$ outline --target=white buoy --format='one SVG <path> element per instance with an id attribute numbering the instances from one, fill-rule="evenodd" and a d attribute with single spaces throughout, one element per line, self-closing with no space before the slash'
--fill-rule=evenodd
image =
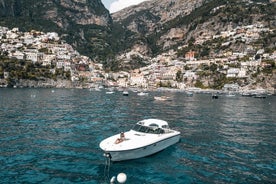
<path id="1" fill-rule="evenodd" d="M 119 173 L 117 176 L 117 181 L 120 183 L 125 183 L 127 179 L 127 175 L 124 173 Z"/>

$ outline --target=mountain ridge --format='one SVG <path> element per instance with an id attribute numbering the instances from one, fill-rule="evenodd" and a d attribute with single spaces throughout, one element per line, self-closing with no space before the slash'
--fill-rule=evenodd
<path id="1" fill-rule="evenodd" d="M 0 7 L 0 25 L 12 28 L 14 27 L 18 27 L 23 31 L 29 31 L 33 29 L 35 30 L 47 32 L 58 32 L 65 40 L 76 48 L 82 53 L 87 55 L 92 58 L 97 58 L 105 52 L 105 50 L 110 50 L 108 45 L 104 45 L 107 43 L 110 36 L 110 27 L 112 23 L 112 19 L 109 13 L 100 0 L 84 0 L 80 1 L 74 0 L 35 0 L 37 1 L 29 0 L 1 0 Z M 90 44 L 93 40 L 94 44 Z M 101 48 L 97 46 L 101 44 Z"/>
<path id="2" fill-rule="evenodd" d="M 32 5 L 36 7 L 40 5 L 38 9 L 28 8 L 21 12 L 20 8 L 25 6 L 19 4 L 6 3 L 2 8 L 17 7 L 18 9 L 5 17 L 0 16 L 0 24 L 8 23 L 21 29 L 30 29 L 58 31 L 60 38 L 57 44 L 61 44 L 65 39 L 82 54 L 90 57 L 94 62 L 103 64 L 104 73 L 107 78 L 116 81 L 121 85 L 125 86 L 127 82 L 142 86 L 148 85 L 153 87 L 160 86 L 194 86 L 204 88 L 220 89 L 227 83 L 237 83 L 244 88 L 250 85 L 254 87 L 258 85 L 266 87 L 275 86 L 275 45 L 276 37 L 275 4 L 270 1 L 204 0 L 189 0 L 190 6 L 183 5 L 179 8 L 177 3 L 184 2 L 183 0 L 174 1 L 154 1 L 147 7 L 143 4 L 115 13 L 121 18 L 113 21 L 106 9 L 95 14 L 93 3 L 97 2 L 100 7 L 104 8 L 99 1 L 90 1 L 89 7 L 86 1 L 62 0 L 49 0 L 45 1 L 38 1 Z M 8 37 L 4 36 L 3 42 L 7 37 L 10 43 L 9 52 L 2 52 L 14 56 L 15 43 L 20 44 L 23 40 L 14 40 L 10 38 L 17 35 L 8 30 Z M 106 25 L 99 22 L 88 21 L 92 15 L 111 23 Z M 173 14 L 164 7 L 171 7 L 173 12 L 175 7 L 181 9 L 180 13 Z M 89 12 L 85 21 L 79 15 Z M 133 12 L 127 16 L 119 16 L 125 12 Z M 23 43 L 24 48 L 28 49 L 32 46 Z M 36 31 L 30 32 L 36 40 Z M 135 81 L 129 81 L 129 76 L 133 77 Z M 71 60 L 69 64 L 75 65 L 75 61 Z M 73 76 L 78 79 L 78 72 Z M 75 72 L 71 67 L 71 75 Z M 166 18 L 161 19 L 164 13 Z M 109 73 L 120 73 L 109 75 Z M 40 13 L 40 8 L 44 9 Z M 65 60 L 60 62 L 69 62 Z M 26 2 L 28 0 L 18 2 Z"/>
<path id="3" fill-rule="evenodd" d="M 153 18 L 154 19 L 153 23 L 157 23 L 156 27 L 160 26 L 160 24 L 163 24 L 175 18 L 180 15 L 186 15 L 190 13 L 196 8 L 202 5 L 204 1 L 205 0 L 181 0 L 168 2 L 167 0 L 153 0 L 149 1 L 146 1 L 138 5 L 132 6 L 124 9 L 118 12 L 111 14 L 114 22 L 121 22 L 134 21 L 140 18 L 143 22 L 143 17 L 146 17 L 148 13 L 149 18 Z M 140 31 L 134 30 L 134 32 L 138 32 Z M 153 29 L 152 29 L 151 31 L 157 31 Z M 185 6 L 182 5 L 184 4 Z M 129 20 L 132 19 L 134 20 Z"/>
<path id="4" fill-rule="evenodd" d="M 91 0 L 84 1 L 68 0 L 39 0 L 32 4 L 30 0 L 1 0 L 0 7 L 0 25 L 10 24 L 10 27 L 19 27 L 24 31 L 31 29 L 41 30 L 46 32 L 55 31 L 59 33 L 66 41 L 83 54 L 98 62 L 103 63 L 107 69 L 116 70 L 126 70 L 140 67 L 149 64 L 151 58 L 168 51 L 172 49 L 178 53 L 177 57 L 183 56 L 188 50 L 193 49 L 197 52 L 199 57 L 208 57 L 213 53 L 218 52 L 211 48 L 202 48 L 206 38 L 212 39 L 212 37 L 223 31 L 228 31 L 238 26 L 254 24 L 259 22 L 271 28 L 275 27 L 275 0 L 255 0 L 251 1 L 223 0 L 179 0 L 175 1 L 159 0 L 146 1 L 138 5 L 132 6 L 110 15 L 108 11 L 104 7 L 100 0 L 93 1 Z M 133 61 L 129 62 L 125 62 L 127 53 L 137 53 L 132 56 Z M 245 46 L 242 42 L 236 45 L 232 44 L 233 49 Z M 271 47 L 274 37 L 266 42 L 266 46 Z M 185 49 L 179 49 L 186 45 L 190 46 Z M 206 49 L 209 50 L 206 55 Z"/>
<path id="5" fill-rule="evenodd" d="M 165 53 L 172 49 L 176 51 L 178 57 L 183 57 L 185 53 L 192 49 L 196 51 L 200 57 L 212 57 L 208 54 L 218 52 L 203 43 L 213 39 L 213 36 L 220 34 L 220 32 L 232 30 L 240 26 L 260 23 L 274 30 L 276 25 L 275 18 L 275 1 L 248 1 L 226 0 L 192 0 L 186 1 L 182 0 L 174 1 L 162 1 L 153 0 L 144 2 L 138 5 L 124 9 L 112 15 L 114 23 L 122 26 L 128 31 L 132 33 L 131 41 L 133 44 L 121 50 L 121 55 L 137 50 L 140 50 L 139 54 L 145 55 L 150 57 L 154 57 L 160 54 Z M 174 7 L 179 9 L 182 13 L 169 14 L 166 7 Z M 269 47 L 273 46 L 275 39 L 272 32 L 272 39 L 263 38 L 269 40 L 264 46 Z M 244 42 L 230 45 L 234 51 L 240 47 L 245 47 Z M 171 16 L 166 18 L 161 24 L 162 16 L 167 13 Z M 177 49 L 187 45 L 186 49 Z M 183 2 L 189 2 L 187 7 Z M 206 50 L 209 50 L 206 55 Z"/>

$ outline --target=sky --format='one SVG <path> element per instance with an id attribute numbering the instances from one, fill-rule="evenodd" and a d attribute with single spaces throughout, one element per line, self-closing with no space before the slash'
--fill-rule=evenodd
<path id="1" fill-rule="evenodd" d="M 132 5 L 136 5 L 144 1 L 148 1 L 146 0 L 102 0 L 102 2 L 105 6 L 110 12 L 111 13 L 113 13 L 127 7 Z"/>

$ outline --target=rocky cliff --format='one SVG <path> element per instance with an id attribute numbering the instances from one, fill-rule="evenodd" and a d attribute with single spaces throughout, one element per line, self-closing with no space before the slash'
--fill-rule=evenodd
<path id="1" fill-rule="evenodd" d="M 108 11 L 104 7 L 100 0 L 35 0 L 0 0 L 0 17 L 23 18 L 29 18 L 34 20 L 37 19 L 48 20 L 55 23 L 57 26 L 66 30 L 66 29 L 70 24 L 91 25 L 96 24 L 94 25 L 106 26 L 110 25 L 111 19 Z"/>
<path id="2" fill-rule="evenodd" d="M 127 8 L 113 14 L 112 15 L 114 22 L 119 22 L 124 25 L 130 30 L 137 33 L 146 34 L 150 34 L 153 32 L 158 32 L 162 29 L 164 24 L 180 16 L 184 17 L 184 16 L 189 14 L 197 8 L 203 5 L 204 0 L 177 0 L 173 1 L 163 0 L 152 0 L 150 1 L 146 1 L 138 5 Z"/>
<path id="3" fill-rule="evenodd" d="M 195 50 L 198 57 L 213 57 L 224 49 L 221 45 L 222 40 L 218 40 L 212 39 L 217 35 L 223 32 L 230 31 L 240 26 L 256 24 L 260 24 L 273 30 L 276 26 L 275 15 L 275 2 L 266 0 L 261 1 L 259 0 L 246 1 L 230 0 L 177 0 L 173 1 L 163 0 L 152 0 L 127 8 L 112 15 L 114 23 L 123 26 L 129 34 L 127 47 L 122 49 L 120 53 L 128 53 L 137 50 L 140 54 L 152 57 L 165 53 L 172 49 L 177 52 L 179 56 L 183 57 L 188 48 Z M 244 50 L 247 46 L 244 41 L 229 44 L 229 50 L 236 52 L 237 51 Z M 272 34 L 268 35 L 262 35 L 265 41 L 263 47 L 272 48 L 276 37 Z M 187 49 L 183 50 L 185 46 Z M 258 46 L 257 48 L 262 48 Z"/>
<path id="4" fill-rule="evenodd" d="M 91 57 L 99 57 L 105 50 L 109 50 L 105 44 L 108 40 L 110 27 L 112 23 L 112 19 L 109 13 L 105 8 L 100 0 L 0 0 L 0 26 L 17 27 L 24 31 L 28 31 L 33 29 L 48 32 L 58 32 L 66 41 L 74 46 L 82 53 Z M 101 44 L 101 47 L 97 46 Z"/>
<path id="5" fill-rule="evenodd" d="M 0 26 L 18 27 L 23 31 L 28 31 L 32 29 L 48 32 L 54 31 L 59 33 L 63 39 L 64 39 L 83 55 L 86 55 L 98 62 L 102 62 L 108 69 L 125 70 L 141 67 L 148 64 L 148 59 L 169 51 L 170 50 L 177 52 L 177 57 L 182 57 L 187 50 L 180 49 L 188 45 L 187 49 L 192 49 L 196 51 L 198 57 L 203 57 L 208 58 L 222 51 L 221 42 L 225 40 L 212 41 L 213 37 L 225 31 L 229 31 L 240 26 L 256 24 L 260 24 L 273 30 L 276 26 L 275 15 L 275 0 L 253 0 L 249 1 L 231 0 L 154 0 L 146 1 L 138 5 L 127 8 L 111 15 L 104 7 L 100 0 L 0 0 Z M 262 47 L 272 47 L 276 37 L 272 35 L 265 35 L 260 41 L 265 43 Z M 243 41 L 229 44 L 231 51 L 243 50 L 246 49 L 246 45 Z"/>

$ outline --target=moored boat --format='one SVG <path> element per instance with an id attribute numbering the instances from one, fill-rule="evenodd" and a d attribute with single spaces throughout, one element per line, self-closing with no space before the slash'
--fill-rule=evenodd
<path id="1" fill-rule="evenodd" d="M 155 96 L 154 99 L 160 101 L 167 101 L 171 100 L 171 98 L 166 96 Z"/>
<path id="2" fill-rule="evenodd" d="M 128 96 L 129 94 L 129 92 L 125 90 L 123 92 L 123 96 Z"/>
<path id="3" fill-rule="evenodd" d="M 139 96 L 148 96 L 148 93 L 146 92 L 140 92 L 136 94 Z"/>
<path id="4" fill-rule="evenodd" d="M 130 130 L 126 132 L 114 135 L 105 139 L 101 141 L 99 146 L 112 161 L 120 161 L 140 158 L 151 155 L 160 151 L 180 141 L 180 132 L 175 130 L 170 129 L 168 124 L 166 121 L 158 119 L 146 119 L 136 123 L 134 127 Z"/>
<path id="5" fill-rule="evenodd" d="M 218 99 L 218 95 L 216 94 L 212 94 L 212 99 Z"/>
<path id="6" fill-rule="evenodd" d="M 263 99 L 267 97 L 267 95 L 265 94 L 254 94 L 253 97 L 256 98 L 263 98 Z"/>

